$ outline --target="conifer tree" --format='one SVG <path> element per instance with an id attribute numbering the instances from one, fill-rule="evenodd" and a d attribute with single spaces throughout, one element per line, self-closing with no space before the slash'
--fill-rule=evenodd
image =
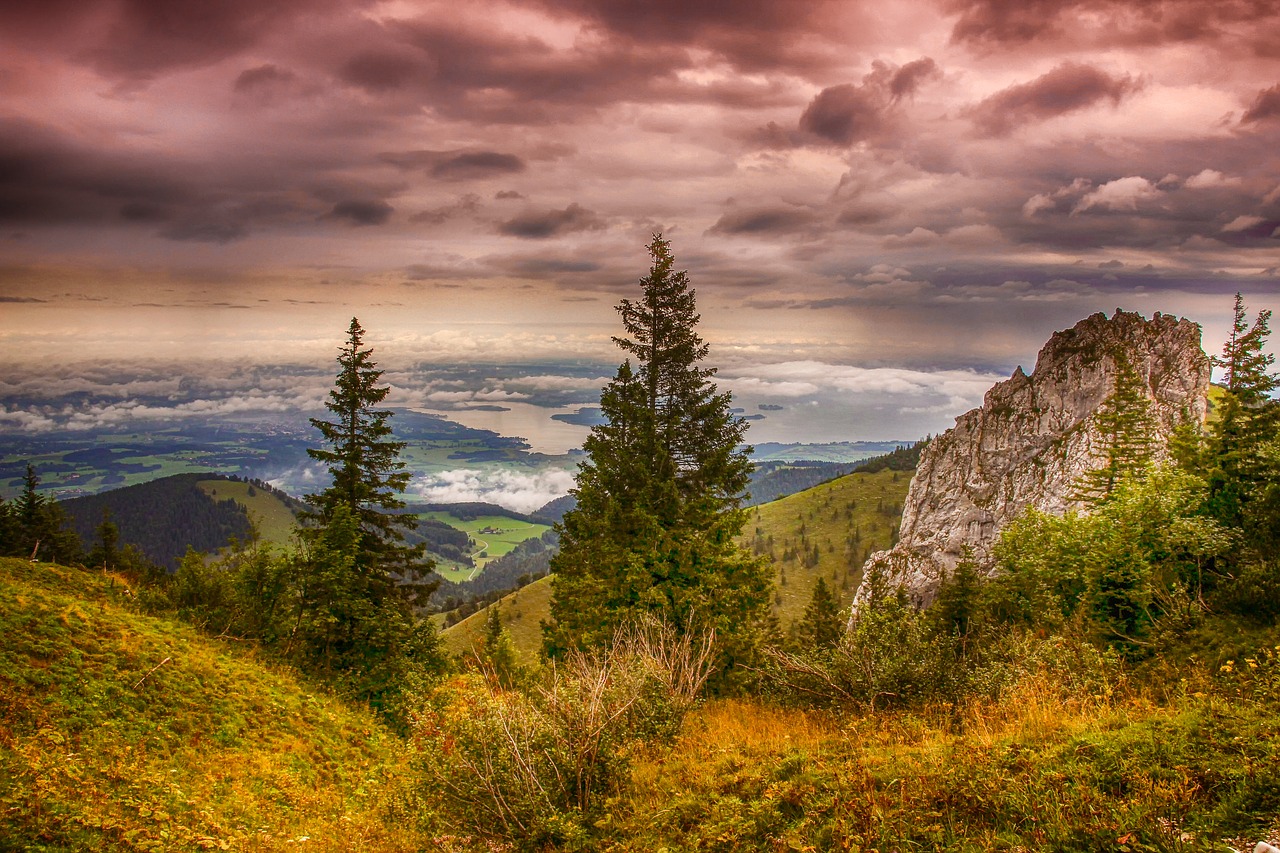
<path id="1" fill-rule="evenodd" d="M 117 567 L 120 561 L 120 542 L 119 529 L 112 519 L 110 508 L 103 507 L 102 521 L 96 529 L 98 540 L 94 547 L 90 552 L 87 558 L 90 565 L 107 569 L 113 569 Z"/>
<path id="2" fill-rule="evenodd" d="M 954 571 L 942 580 L 935 600 L 929 610 L 937 631 L 954 642 L 954 648 L 958 657 L 967 656 L 969 638 L 979 619 L 981 607 L 980 600 L 982 582 L 977 561 L 971 546 L 966 545 Z"/>
<path id="3" fill-rule="evenodd" d="M 406 545 L 403 530 L 416 528 L 416 517 L 393 512 L 405 505 L 397 496 L 407 485 L 409 476 L 398 456 L 405 443 L 391 439 L 390 411 L 376 409 L 391 390 L 378 384 L 382 374 L 371 358 L 372 350 L 363 348 L 364 331 L 354 317 L 337 360 L 340 368 L 326 406 L 335 420 L 310 419 L 330 447 L 307 450 L 311 457 L 326 464 L 334 480 L 328 489 L 306 498 L 313 508 L 305 519 L 313 525 L 303 530 L 302 548 L 289 571 L 296 596 L 286 655 L 297 654 L 307 668 L 336 675 L 345 689 L 384 709 L 401 690 L 403 677 L 414 668 L 440 668 L 438 639 L 430 622 L 418 618 L 415 609 L 433 589 L 432 564 L 424 559 L 425 545 Z"/>
<path id="4" fill-rule="evenodd" d="M 805 610 L 797 629 L 797 638 L 802 649 L 806 651 L 814 650 L 819 651 L 834 648 L 839 642 L 845 630 L 840 618 L 838 602 L 831 592 L 824 578 L 820 577 L 816 581 L 811 600 Z"/>
<path id="5" fill-rule="evenodd" d="M 715 370 L 702 365 L 709 349 L 696 331 L 699 316 L 686 272 L 676 272 L 668 242 L 657 235 L 648 247 L 653 263 L 638 300 L 624 299 L 618 307 L 626 335 L 613 340 L 628 355 L 600 399 L 605 423 L 593 429 L 584 446 L 589 459 L 580 467 L 576 488 L 577 506 L 562 521 L 560 551 L 552 562 L 554 593 L 545 641 L 549 654 L 604 645 L 619 625 L 651 613 L 677 625 L 699 624 L 717 630 L 723 671 L 753 653 L 766 612 L 771 583 L 765 563 L 740 549 L 735 542 L 747 519 L 741 504 L 751 467 L 747 452 L 741 445 L 747 424 L 730 412 L 730 395 L 719 392 L 712 380 Z"/>
<path id="6" fill-rule="evenodd" d="M 1105 445 L 1106 460 L 1103 465 L 1086 473 L 1077 485 L 1073 498 L 1088 504 L 1095 504 L 1107 499 L 1121 480 L 1143 473 L 1152 465 L 1152 444 L 1155 424 L 1144 381 L 1126 355 L 1122 353 L 1116 356 L 1116 377 L 1114 390 L 1104 401 L 1094 417 L 1098 432 Z"/>
<path id="7" fill-rule="evenodd" d="M 17 535 L 16 520 L 14 514 L 12 502 L 7 502 L 0 496 L 0 555 L 11 555 L 16 551 L 17 545 L 16 539 Z"/>
<path id="8" fill-rule="evenodd" d="M 327 449 L 308 448 L 308 455 L 326 465 L 332 477 L 332 484 L 320 493 L 306 497 L 313 509 L 309 517 L 322 525 L 331 521 L 338 506 L 346 507 L 357 521 L 361 533 L 358 564 L 365 570 L 398 571 L 429 568 L 421 565 L 425 547 L 404 545 L 404 531 L 417 528 L 416 517 L 391 511 L 405 507 L 397 495 L 407 486 L 410 476 L 398 456 L 405 443 L 393 440 L 389 421 L 392 411 L 375 409 L 388 395 L 390 388 L 378 384 L 383 373 L 371 359 L 372 349 L 363 348 L 364 330 L 353 316 L 347 338 L 336 359 L 340 368 L 326 406 L 335 420 L 310 419 L 328 445 Z"/>
<path id="9" fill-rule="evenodd" d="M 12 504 L 10 520 L 12 541 L 7 550 L 12 555 L 67 564 L 78 561 L 81 555 L 81 548 L 78 536 L 67 528 L 65 514 L 57 501 L 51 500 L 38 492 L 40 479 L 34 466 L 28 462 L 23 480 L 23 491 Z"/>
<path id="10" fill-rule="evenodd" d="M 1218 416 L 1209 426 L 1209 462 L 1210 509 L 1219 520 L 1233 527 L 1246 526 L 1247 504 L 1276 477 L 1275 463 L 1266 452 L 1280 437 L 1280 404 L 1273 397 L 1280 383 L 1270 371 L 1275 357 L 1265 351 L 1271 311 L 1262 310 L 1250 326 L 1242 296 L 1237 292 L 1234 306 L 1232 331 L 1217 362 L 1224 372 L 1224 390 L 1218 406 Z"/>

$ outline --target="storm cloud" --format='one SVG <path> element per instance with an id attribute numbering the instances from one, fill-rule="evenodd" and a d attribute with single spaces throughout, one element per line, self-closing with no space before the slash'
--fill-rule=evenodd
<path id="1" fill-rule="evenodd" d="M 732 366 L 795 363 L 1007 372 L 1051 332 L 1097 310 L 1168 310 L 1222 330 L 1234 291 L 1273 304 L 1280 253 L 1280 10 L 1275 3 L 1191 0 L 920 0 L 891 4 L 843 0 L 478 0 L 474 2 L 53 0 L 0 7 L 0 353 L 30 371 L 73 349 L 109 358 L 133 349 L 161 360 L 197 350 L 214 358 L 326 360 L 334 332 L 358 315 L 394 349 L 427 359 L 579 359 L 612 363 L 617 300 L 630 296 L 649 263 L 644 244 L 662 232 L 697 289 L 709 340 Z"/>

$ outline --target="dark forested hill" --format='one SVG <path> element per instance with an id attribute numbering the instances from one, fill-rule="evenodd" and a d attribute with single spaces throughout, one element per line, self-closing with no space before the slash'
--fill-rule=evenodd
<path id="1" fill-rule="evenodd" d="M 749 497 L 744 505 L 753 506 L 768 503 L 783 497 L 812 488 L 820 484 L 852 472 L 863 463 L 845 462 L 802 461 L 798 462 L 756 462 L 748 489 Z"/>
<path id="2" fill-rule="evenodd" d="M 219 499 L 208 494 L 197 485 L 203 481 L 231 479 L 220 475 L 202 473 L 177 475 L 102 493 L 63 501 L 62 505 L 73 528 L 88 548 L 95 542 L 106 511 L 119 529 L 121 542 L 135 545 L 153 562 L 170 569 L 175 568 L 188 547 L 211 553 L 225 546 L 234 538 L 246 541 L 252 536 L 252 525 L 245 507 L 232 498 Z"/>

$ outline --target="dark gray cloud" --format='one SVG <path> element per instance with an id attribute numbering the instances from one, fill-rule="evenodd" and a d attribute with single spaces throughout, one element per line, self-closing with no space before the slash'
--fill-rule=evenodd
<path id="1" fill-rule="evenodd" d="M 1117 106 L 1123 98 L 1139 90 L 1142 83 L 1130 76 L 1113 76 L 1093 66 L 1070 62 L 1061 65 L 1031 82 L 1010 87 L 987 98 L 970 110 L 969 114 L 981 132 L 994 136 L 1005 135 L 1022 126 L 1086 108 L 1105 101 Z"/>
<path id="2" fill-rule="evenodd" d="M 895 100 L 912 96 L 925 82 L 941 75 L 941 71 L 932 58 L 925 57 L 906 64 L 894 71 L 890 79 L 889 86 L 890 93 Z"/>
<path id="3" fill-rule="evenodd" d="M 865 87 L 843 84 L 823 89 L 806 108 L 799 120 L 799 130 L 838 144 L 846 145 L 875 135 L 881 128 L 881 115 L 884 105 L 879 93 Z"/>
<path id="4" fill-rule="evenodd" d="M 356 226 L 365 226 L 380 225 L 386 223 L 394 211 L 392 206 L 381 200 L 368 200 L 350 199 L 337 202 L 329 213 L 330 218 L 345 220 Z"/>
<path id="5" fill-rule="evenodd" d="M 731 235 L 787 234 L 807 230 L 815 224 L 816 218 L 813 211 L 792 206 L 770 206 L 729 210 L 711 227 L 711 233 Z"/>
<path id="6" fill-rule="evenodd" d="M 0 118 L 0 221 L 57 222 L 111 221 L 121 219 L 155 221 L 167 218 L 172 208 L 193 202 L 197 193 L 185 177 L 170 164 L 139 156 L 122 155 L 88 146 L 53 128 L 25 120 Z"/>
<path id="7" fill-rule="evenodd" d="M 1223 0 L 1214 3 L 1201 0 L 952 0 L 947 6 L 959 15 L 952 31 L 952 40 L 993 51 L 1027 45 L 1075 45 L 1095 47 L 1189 43 L 1208 44 L 1237 55 L 1243 49 L 1261 56 L 1274 55 L 1279 11 L 1271 0 Z"/>
<path id="8" fill-rule="evenodd" d="M 164 238 L 177 241 L 199 242 L 225 244 L 242 239 L 249 234 L 245 223 L 229 220 L 193 219 L 177 222 L 161 230 L 159 234 Z"/>
<path id="9" fill-rule="evenodd" d="M 338 0 L 132 0 L 55 0 L 41 3 L 12 2 L 0 5 L 0 27 L 21 44 L 55 45 L 60 54 L 119 80 L 146 81 L 170 71 L 209 65 L 251 49 L 277 29 L 293 27 L 301 19 L 328 15 L 345 5 Z M 359 0 L 344 7 L 353 11 L 366 2 Z"/>
<path id="10" fill-rule="evenodd" d="M 339 75 L 344 81 L 376 94 L 405 88 L 415 84 L 425 84 L 433 75 L 433 67 L 428 57 L 410 48 L 398 46 L 393 50 L 376 52 L 372 51 L 361 52 L 350 58 L 339 68 Z"/>
<path id="11" fill-rule="evenodd" d="M 825 88 L 809 103 L 801 115 L 798 124 L 800 133 L 840 145 L 847 145 L 880 137 L 893 127 L 896 117 L 894 108 L 901 100 L 911 98 L 927 81 L 940 77 L 941 71 L 932 58 L 925 57 L 900 67 L 880 60 L 873 62 L 871 72 L 864 76 L 860 84 L 841 84 Z M 775 126 L 767 130 L 765 137 L 776 136 L 779 130 Z"/>
<path id="12" fill-rule="evenodd" d="M 491 151 L 474 151 L 461 153 L 435 164 L 430 171 L 432 175 L 443 180 L 456 181 L 475 180 L 523 172 L 526 167 L 525 162 L 517 155 Z"/>
<path id="13" fill-rule="evenodd" d="M 592 230 L 600 230 L 607 227 L 606 222 L 594 212 L 583 208 L 575 202 L 562 210 L 531 210 L 498 224 L 498 231 L 502 234 L 527 239 L 545 239 L 570 233 Z"/>
<path id="14" fill-rule="evenodd" d="M 1241 118 L 1242 124 L 1270 121 L 1280 118 L 1280 83 L 1267 89 L 1260 91 L 1251 105 Z"/>
<path id="15" fill-rule="evenodd" d="M 530 4 L 586 19 L 616 40 L 634 41 L 650 48 L 671 44 L 712 50 L 742 72 L 781 69 L 814 73 L 836 66 L 866 32 L 874 18 L 874 10 L 840 0 L 704 0 L 694 3 L 677 0 L 526 0 Z"/>
<path id="16" fill-rule="evenodd" d="M 274 64 L 269 63 L 243 70 L 236 78 L 233 89 L 238 92 L 247 92 L 277 85 L 290 83 L 296 79 L 295 74 Z"/>

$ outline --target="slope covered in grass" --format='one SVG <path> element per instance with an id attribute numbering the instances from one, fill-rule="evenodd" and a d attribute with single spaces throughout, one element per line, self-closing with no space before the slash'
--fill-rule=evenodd
<path id="1" fill-rule="evenodd" d="M 262 541 L 282 548 L 291 544 L 297 524 L 297 512 L 304 506 L 301 502 L 291 498 L 283 493 L 244 481 L 219 480 L 201 480 L 197 484 L 200 489 L 216 499 L 232 499 L 245 508 Z"/>
<path id="2" fill-rule="evenodd" d="M 544 577 L 505 596 L 497 602 L 502 623 L 510 633 L 514 645 L 526 663 L 532 663 L 538 659 L 542 645 L 541 621 L 549 617 L 551 593 L 551 577 Z M 451 654 L 464 654 L 475 646 L 483 635 L 488 614 L 486 607 L 441 632 L 442 645 Z"/>
<path id="3" fill-rule="evenodd" d="M 859 582 L 866 557 L 874 551 L 886 548 L 894 541 L 912 472 L 884 470 L 874 473 L 856 472 L 752 509 L 744 530 L 743 545 L 771 557 L 776 568 L 774 610 L 785 630 L 801 618 L 812 597 L 817 578 L 824 577 L 830 589 L 838 596 L 842 607 L 848 607 Z"/>
<path id="4" fill-rule="evenodd" d="M 0 564 L 0 850 L 92 850 L 295 849 L 302 838 L 310 850 L 412 850 L 423 845 L 398 813 L 405 759 L 401 742 L 366 711 L 355 710 L 231 643 L 205 638 L 184 624 L 137 614 L 129 603 L 130 592 L 120 579 L 94 572 L 6 559 Z"/>

